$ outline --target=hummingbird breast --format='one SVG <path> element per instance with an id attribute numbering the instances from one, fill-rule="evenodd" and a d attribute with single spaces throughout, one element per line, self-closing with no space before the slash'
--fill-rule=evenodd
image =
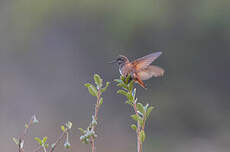
<path id="1" fill-rule="evenodd" d="M 119 69 L 119 71 L 121 75 L 126 77 L 126 75 L 127 77 L 129 73 L 132 77 L 132 73 L 134 73 L 134 71 L 133 67 L 131 63 L 126 63 L 128 64 L 121 65 Z"/>

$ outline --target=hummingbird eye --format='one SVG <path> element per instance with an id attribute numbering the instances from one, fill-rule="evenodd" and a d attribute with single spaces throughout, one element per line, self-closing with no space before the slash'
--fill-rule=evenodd
<path id="1" fill-rule="evenodd" d="M 124 60 L 122 58 L 118 58 L 117 61 L 118 64 L 120 64 L 124 62 Z"/>
<path id="2" fill-rule="evenodd" d="M 124 61 L 124 58 L 119 58 L 119 61 Z"/>
<path id="3" fill-rule="evenodd" d="M 125 57 L 121 55 L 119 56 L 118 57 L 116 61 L 117 63 L 118 64 L 120 65 L 123 64 L 127 61 L 126 57 Z"/>

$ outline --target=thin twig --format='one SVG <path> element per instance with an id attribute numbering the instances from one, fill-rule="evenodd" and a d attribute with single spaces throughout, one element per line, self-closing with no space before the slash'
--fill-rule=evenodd
<path id="1" fill-rule="evenodd" d="M 100 102 L 101 94 L 100 89 L 98 92 L 97 98 L 97 102 L 95 108 L 95 112 L 94 117 L 97 122 L 97 120 L 99 118 L 97 118 L 100 105 L 99 100 Z M 90 151 L 95 152 L 96 152 L 95 144 L 95 140 L 93 136 L 91 136 L 90 140 L 91 140 L 90 144 L 91 142 L 91 148 L 92 150 Z M 94 131 L 95 131 L 96 126 L 94 125 L 93 125 L 91 130 Z"/>
<path id="2" fill-rule="evenodd" d="M 95 146 L 95 142 L 94 137 L 91 136 L 91 143 L 90 141 L 91 145 L 91 149 L 93 149 L 90 151 L 95 152 L 96 151 Z"/>
<path id="3" fill-rule="evenodd" d="M 33 150 L 33 152 L 37 152 L 41 150 L 41 149 L 44 147 L 41 146 L 37 147 L 37 148 Z"/>
<path id="4" fill-rule="evenodd" d="M 56 147 L 65 136 L 66 134 L 66 132 L 62 132 L 62 134 L 60 136 L 53 145 L 53 146 L 50 150 L 50 152 L 53 152 L 54 151 Z"/>
<path id="5" fill-rule="evenodd" d="M 19 146 L 19 152 L 24 152 L 22 144 L 24 144 L 25 140 L 24 140 L 26 135 L 28 132 L 29 127 L 33 124 L 33 122 L 34 116 L 32 116 L 28 124 L 26 124 L 24 131 L 22 135 L 19 139 L 18 148 Z"/>

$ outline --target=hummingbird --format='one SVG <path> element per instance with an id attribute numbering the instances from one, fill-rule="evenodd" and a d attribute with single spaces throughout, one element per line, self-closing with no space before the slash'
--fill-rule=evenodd
<path id="1" fill-rule="evenodd" d="M 145 84 L 144 84 L 143 80 L 147 80 L 154 76 L 155 77 L 163 76 L 165 70 L 160 67 L 154 65 L 150 65 L 153 61 L 157 59 L 162 53 L 163 52 L 156 52 L 137 59 L 131 62 L 129 61 L 127 57 L 123 55 L 119 55 L 116 60 L 115 60 L 109 63 L 116 63 L 119 67 L 119 71 L 122 76 L 127 77 L 129 74 L 133 80 L 141 86 L 141 87 L 146 88 Z"/>

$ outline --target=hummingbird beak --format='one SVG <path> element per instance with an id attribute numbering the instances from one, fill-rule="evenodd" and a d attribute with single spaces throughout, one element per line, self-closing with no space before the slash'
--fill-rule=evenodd
<path id="1" fill-rule="evenodd" d="M 116 60 L 112 60 L 114 61 L 107 62 L 110 64 L 116 63 Z"/>

